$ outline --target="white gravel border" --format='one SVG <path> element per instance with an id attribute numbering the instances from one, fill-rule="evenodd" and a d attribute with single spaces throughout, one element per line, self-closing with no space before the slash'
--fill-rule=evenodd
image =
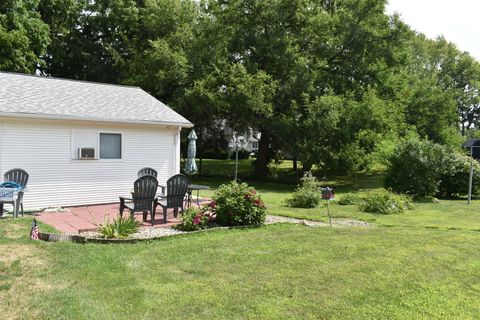
<path id="1" fill-rule="evenodd" d="M 180 234 L 185 234 L 190 232 L 183 231 L 169 227 L 167 228 L 141 227 L 139 231 L 131 235 L 132 236 L 126 239 L 151 239 L 172 236 Z M 267 215 L 265 224 L 268 225 L 280 223 L 300 224 L 311 227 L 330 227 L 329 223 L 324 222 L 301 219 L 279 216 Z M 372 225 L 366 222 L 353 219 L 332 219 L 332 227 L 336 228 L 349 227 L 372 227 Z M 99 232 L 83 232 L 79 235 L 91 238 L 104 239 Z"/>
<path id="2" fill-rule="evenodd" d="M 300 224 L 312 227 L 330 227 L 329 223 L 325 222 L 308 220 L 295 218 L 285 217 L 281 216 L 267 215 L 265 224 L 285 223 Z M 366 222 L 353 219 L 332 219 L 332 227 L 340 228 L 343 227 L 372 227 L 372 225 Z"/>
<path id="3" fill-rule="evenodd" d="M 139 231 L 131 235 L 128 239 L 150 239 L 171 236 L 186 233 L 186 232 L 171 228 L 163 228 L 145 227 L 141 227 Z M 100 233 L 92 231 L 94 232 L 83 232 L 79 234 L 89 238 L 99 238 L 104 239 Z"/>

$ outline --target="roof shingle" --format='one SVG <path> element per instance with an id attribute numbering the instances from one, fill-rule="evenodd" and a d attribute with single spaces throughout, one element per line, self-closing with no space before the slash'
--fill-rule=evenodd
<path id="1" fill-rule="evenodd" d="M 4 72 L 0 72 L 0 114 L 21 115 L 26 116 L 30 115 L 63 119 L 70 119 L 112 122 L 168 124 L 184 126 L 192 126 L 189 121 L 155 98 L 140 88 L 120 85 L 114 85 L 72 80 L 27 75 Z"/>

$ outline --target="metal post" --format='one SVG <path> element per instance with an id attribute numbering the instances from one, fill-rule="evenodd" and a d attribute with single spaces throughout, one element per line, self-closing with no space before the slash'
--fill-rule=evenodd
<path id="1" fill-rule="evenodd" d="M 470 169 L 469 178 L 468 195 L 468 204 L 472 203 L 471 202 L 472 193 L 473 175 L 473 169 L 474 171 L 473 164 L 473 147 L 471 147 L 470 150 L 471 151 L 470 154 L 471 157 L 470 162 Z"/>
<path id="2" fill-rule="evenodd" d="M 332 227 L 332 223 L 331 218 L 329 207 L 329 200 L 325 200 L 327 201 L 327 212 L 329 220 L 329 224 L 331 228 Z"/>
<path id="3" fill-rule="evenodd" d="M 235 183 L 237 181 L 237 177 L 238 163 L 238 142 L 236 145 L 236 152 L 235 167 L 235 175 L 234 179 Z"/>

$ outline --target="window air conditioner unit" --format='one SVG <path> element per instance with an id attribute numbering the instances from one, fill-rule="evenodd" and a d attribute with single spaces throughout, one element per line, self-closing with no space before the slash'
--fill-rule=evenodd
<path id="1" fill-rule="evenodd" d="M 92 147 L 86 148 L 88 147 L 83 147 L 78 149 L 78 158 L 82 160 L 91 160 L 96 159 L 96 152 L 95 148 L 90 148 Z"/>

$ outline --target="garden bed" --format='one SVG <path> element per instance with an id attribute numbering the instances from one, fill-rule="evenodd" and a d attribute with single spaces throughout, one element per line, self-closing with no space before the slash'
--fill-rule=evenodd
<path id="1" fill-rule="evenodd" d="M 142 228 L 137 232 L 133 234 L 128 238 L 103 238 L 100 233 L 91 231 L 78 234 L 64 234 L 40 233 L 40 239 L 49 242 L 68 241 L 78 243 L 135 243 L 141 241 L 146 241 L 157 240 L 163 238 L 209 231 L 235 229 L 242 228 L 259 227 L 259 225 L 251 226 L 221 227 L 215 227 L 194 231 L 182 231 L 175 228 Z M 268 225 L 282 223 L 299 224 L 311 227 L 329 227 L 329 224 L 325 222 L 277 216 L 268 215 L 264 225 Z M 372 225 L 366 222 L 353 219 L 332 219 L 332 227 L 336 228 L 347 227 L 372 227 Z"/>

